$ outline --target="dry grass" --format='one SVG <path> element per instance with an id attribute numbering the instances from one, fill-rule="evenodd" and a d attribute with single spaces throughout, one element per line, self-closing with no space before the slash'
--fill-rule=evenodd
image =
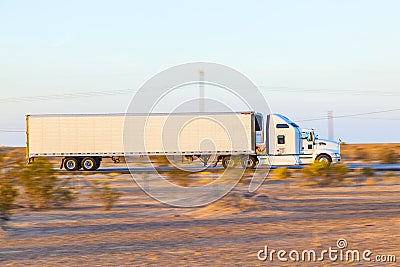
<path id="1" fill-rule="evenodd" d="M 393 143 L 395 144 L 342 144 L 341 149 L 342 157 L 344 162 L 354 162 L 377 163 L 388 163 L 388 164 L 400 162 L 400 144 Z"/>

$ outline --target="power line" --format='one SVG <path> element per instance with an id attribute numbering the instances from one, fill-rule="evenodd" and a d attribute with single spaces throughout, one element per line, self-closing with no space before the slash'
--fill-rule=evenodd
<path id="1" fill-rule="evenodd" d="M 316 88 L 291 87 L 279 86 L 270 86 L 260 85 L 259 88 L 263 88 L 268 90 L 268 92 L 278 92 L 285 91 L 283 92 L 302 93 L 311 93 L 334 94 L 344 94 L 349 95 L 347 94 L 356 95 L 368 95 L 391 96 L 400 96 L 400 93 L 397 91 L 393 91 L 371 90 L 366 90 L 344 89 L 338 89 Z"/>
<path id="2" fill-rule="evenodd" d="M 387 118 L 371 117 L 357 117 L 355 116 L 350 118 L 360 119 L 375 120 L 381 120 L 396 121 L 400 121 L 400 118 Z"/>
<path id="3" fill-rule="evenodd" d="M 396 109 L 392 109 L 379 111 L 360 113 L 354 114 L 348 114 L 344 115 L 334 116 L 331 118 L 343 118 L 360 116 L 364 115 L 377 114 L 391 112 L 400 111 L 400 108 Z M 329 118 L 327 117 L 321 117 L 317 118 L 307 119 L 299 120 L 295 120 L 299 122 L 309 121 L 324 120 Z"/>
<path id="4" fill-rule="evenodd" d="M 24 102 L 39 101 L 54 100 L 76 98 L 82 98 L 100 96 L 115 95 L 131 93 L 137 92 L 139 90 L 131 89 L 123 89 L 121 90 L 92 91 L 86 92 L 81 92 L 62 94 L 45 95 L 37 96 L 20 97 L 0 98 L 0 103 Z M 259 88 L 267 89 L 268 92 L 278 92 L 283 91 L 293 93 L 302 93 L 306 92 L 311 93 L 334 94 L 342 94 L 365 95 L 395 96 L 400 96 L 400 93 L 391 91 L 382 91 L 378 90 L 370 91 L 365 91 L 345 89 L 346 90 L 338 89 L 321 89 L 303 88 L 272 86 L 268 86 L 260 85 Z"/>
<path id="5" fill-rule="evenodd" d="M 58 94 L 48 95 L 36 96 L 22 97 L 0 98 L 0 103 L 24 102 L 40 101 L 53 100 L 76 98 L 82 98 L 99 96 L 114 95 L 132 93 L 137 91 L 138 90 L 130 89 L 124 89 L 120 90 L 116 90 L 100 91 L 80 92 L 65 94 Z"/>
<path id="6" fill-rule="evenodd" d="M 0 132 L 8 132 L 12 133 L 21 132 L 25 132 L 25 130 L 14 130 L 0 129 Z"/>

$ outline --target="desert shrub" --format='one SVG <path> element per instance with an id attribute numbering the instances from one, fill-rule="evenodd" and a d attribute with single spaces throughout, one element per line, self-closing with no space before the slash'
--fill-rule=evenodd
<path id="1" fill-rule="evenodd" d="M 91 195 L 92 199 L 98 199 L 102 201 L 104 209 L 106 210 L 110 210 L 115 204 L 120 197 L 121 196 L 121 192 L 120 192 L 115 188 L 110 187 L 110 182 L 108 181 L 93 180 L 91 186 Z"/>
<path id="2" fill-rule="evenodd" d="M 371 177 L 375 176 L 375 172 L 373 168 L 369 167 L 363 167 L 361 170 L 362 175 L 367 177 Z"/>
<path id="3" fill-rule="evenodd" d="M 315 162 L 303 168 L 302 171 L 303 175 L 309 177 L 315 177 L 326 176 L 327 172 L 327 170 L 329 167 L 326 163 L 322 162 Z"/>
<path id="4" fill-rule="evenodd" d="M 19 183 L 23 188 L 23 190 L 29 202 L 29 206 L 32 208 L 47 208 L 54 205 L 62 205 L 72 201 L 75 197 L 65 181 L 64 181 L 55 175 L 55 171 L 52 164 L 46 159 L 42 159 L 28 165 L 24 168 L 19 179 Z"/>
<path id="5" fill-rule="evenodd" d="M 0 177 L 0 215 L 1 219 L 6 220 L 7 220 L 9 215 L 10 215 L 13 204 L 18 194 L 18 191 L 14 185 L 13 182 L 8 179 L 3 178 L 5 177 Z"/>
<path id="6" fill-rule="evenodd" d="M 370 159 L 370 152 L 366 149 L 361 148 L 357 148 L 354 153 L 355 155 L 355 159 L 358 160 L 366 160 Z"/>
<path id="7" fill-rule="evenodd" d="M 325 186 L 331 185 L 335 185 L 340 182 L 344 180 L 349 171 L 349 169 L 346 165 L 342 164 L 335 164 L 331 166 L 323 162 L 316 162 L 303 168 L 302 171 L 303 176 L 310 178 L 314 181 L 316 185 Z"/>
<path id="8" fill-rule="evenodd" d="M 172 168 L 167 172 L 165 172 L 165 176 L 167 177 L 169 181 L 177 185 L 184 187 L 187 187 L 192 183 L 190 175 L 193 174 L 193 173 L 176 168 Z"/>
<path id="9" fill-rule="evenodd" d="M 13 207 L 14 202 L 18 194 L 18 191 L 16 187 L 16 179 L 13 172 L 12 164 L 8 164 L 7 160 L 8 160 L 4 153 L 0 153 L 0 216 L 2 220 L 8 220 L 10 214 Z"/>
<path id="10" fill-rule="evenodd" d="M 286 179 L 290 177 L 290 173 L 288 169 L 284 167 L 285 168 L 279 168 L 272 170 L 272 175 L 273 173 L 274 178 L 279 179 Z"/>
<path id="11" fill-rule="evenodd" d="M 398 162 L 399 158 L 399 154 L 395 151 L 391 149 L 389 150 L 384 150 L 379 153 L 379 156 L 381 163 L 388 164 L 394 164 Z"/>
<path id="12" fill-rule="evenodd" d="M 329 170 L 329 174 L 332 180 L 332 182 L 342 182 L 346 176 L 349 172 L 349 168 L 346 165 L 342 164 L 334 164 L 327 170 Z"/>
<path id="13" fill-rule="evenodd" d="M 395 173 L 391 171 L 387 171 L 384 176 L 387 178 L 394 177 L 396 177 L 396 174 Z"/>
<path id="14" fill-rule="evenodd" d="M 373 186 L 375 183 L 375 179 L 373 178 L 367 178 L 365 182 L 367 186 Z"/>
<path id="15" fill-rule="evenodd" d="M 400 182 L 400 181 L 399 177 L 400 178 L 397 174 L 397 173 L 391 171 L 387 171 L 386 173 L 385 171 L 384 177 L 384 181 L 388 183 L 396 184 Z"/>

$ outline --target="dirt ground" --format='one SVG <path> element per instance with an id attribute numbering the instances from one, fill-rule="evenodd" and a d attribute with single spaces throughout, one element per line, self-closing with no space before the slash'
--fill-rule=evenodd
<path id="1" fill-rule="evenodd" d="M 360 180 L 333 187 L 307 187 L 299 179 L 267 180 L 255 194 L 247 193 L 248 183 L 241 183 L 225 198 L 208 206 L 197 208 L 178 208 L 159 203 L 143 193 L 127 174 L 114 177 L 113 186 L 124 194 L 113 209 L 105 212 L 100 203 L 84 194 L 87 179 L 110 179 L 110 177 L 97 175 L 81 176 L 76 175 L 72 178 L 81 192 L 77 201 L 67 207 L 36 211 L 25 209 L 15 210 L 10 220 L 3 228 L 0 244 L 0 266 L 273 266 L 287 265 L 292 266 L 330 265 L 341 266 L 348 263 L 357 266 L 397 266 L 400 258 L 400 176 L 395 176 L 388 180 L 378 179 L 373 183 Z M 321 262 L 281 262 L 274 256 L 273 260 L 260 261 L 256 254 L 267 245 L 269 249 L 291 251 L 314 250 L 318 253 L 327 248 L 337 249 L 337 239 L 346 238 L 348 249 L 371 250 L 371 259 L 378 255 L 396 255 L 397 263 L 330 261 L 327 255 Z"/>

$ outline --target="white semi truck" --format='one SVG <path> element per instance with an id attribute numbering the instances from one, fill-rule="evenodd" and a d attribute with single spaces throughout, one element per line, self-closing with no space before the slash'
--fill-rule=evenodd
<path id="1" fill-rule="evenodd" d="M 283 115 L 277 114 L 264 115 L 251 111 L 246 112 L 185 113 L 127 114 L 57 115 L 26 115 L 27 154 L 28 162 L 32 162 L 36 157 L 62 157 L 61 167 L 69 171 L 73 171 L 81 169 L 91 171 L 98 169 L 103 158 L 110 158 L 115 162 L 119 162 L 119 157 L 180 155 L 192 159 L 197 157 L 207 161 L 212 154 L 216 165 L 220 160 L 225 168 L 239 164 L 245 168 L 254 168 L 257 164 L 276 165 L 292 165 L 309 164 L 315 161 L 324 161 L 328 163 L 335 163 L 340 161 L 340 143 L 317 138 L 313 130 L 303 129 Z"/>

